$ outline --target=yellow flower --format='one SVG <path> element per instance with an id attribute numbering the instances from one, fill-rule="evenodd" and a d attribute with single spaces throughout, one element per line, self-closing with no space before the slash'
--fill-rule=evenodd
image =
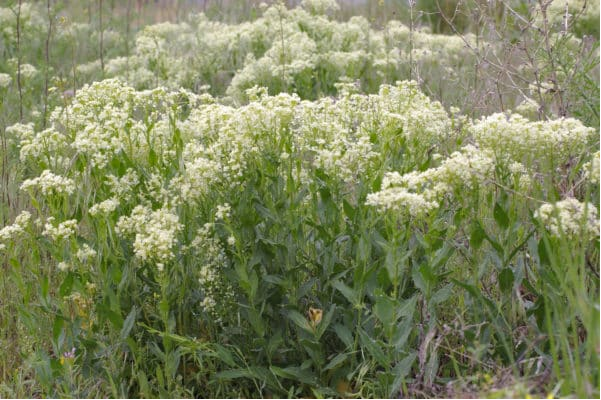
<path id="1" fill-rule="evenodd" d="M 323 311 L 320 309 L 310 307 L 308 313 L 309 319 L 311 324 L 313 328 L 322 321 Z"/>

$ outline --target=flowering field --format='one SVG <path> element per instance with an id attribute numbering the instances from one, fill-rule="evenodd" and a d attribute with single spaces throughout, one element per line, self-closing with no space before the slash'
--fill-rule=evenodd
<path id="1" fill-rule="evenodd" d="M 121 20 L 103 28 L 101 0 L 99 22 L 76 22 L 76 12 L 61 3 L 11 3 L 0 9 L 0 127 L 2 134 L 0 261 L 2 266 L 0 294 L 0 397 L 537 397 L 599 397 L 599 121 L 598 32 L 587 32 L 587 18 L 599 18 L 599 10 L 587 5 L 570 26 L 561 17 L 562 7 L 543 2 L 519 16 L 540 29 L 523 36 L 523 47 L 543 38 L 553 45 L 509 54 L 505 43 L 474 29 L 445 36 L 411 17 L 410 26 L 392 19 L 378 27 L 366 17 L 336 18 L 340 5 L 333 0 L 304 0 L 295 8 L 277 4 L 258 7 L 256 19 L 233 24 L 192 13 L 185 22 L 146 23 L 135 29 Z M 504 16 L 518 13 L 507 2 Z"/>

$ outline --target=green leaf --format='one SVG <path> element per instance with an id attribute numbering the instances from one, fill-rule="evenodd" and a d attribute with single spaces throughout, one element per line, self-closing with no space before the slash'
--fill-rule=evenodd
<path id="1" fill-rule="evenodd" d="M 355 306 L 359 305 L 359 301 L 357 292 L 346 285 L 340 281 L 334 281 L 333 283 L 332 281 L 332 286 L 340 292 L 349 302 L 350 303 Z"/>
<path id="2" fill-rule="evenodd" d="M 495 303 L 483 295 L 479 289 L 473 285 L 468 284 L 454 279 L 451 279 L 456 285 L 462 288 L 468 292 L 472 296 L 476 299 L 482 301 L 484 305 L 488 308 L 490 312 L 496 313 L 497 312 L 496 308 Z"/>
<path id="3" fill-rule="evenodd" d="M 247 369 L 232 369 L 234 370 L 229 370 L 218 372 L 215 375 L 216 378 L 230 380 L 242 378 L 255 378 L 255 376 L 252 372 Z"/>
<path id="4" fill-rule="evenodd" d="M 434 285 L 436 284 L 438 280 L 432 269 L 432 268 L 429 264 L 425 263 L 419 267 L 419 271 L 425 283 L 430 285 Z"/>
<path id="5" fill-rule="evenodd" d="M 321 337 L 325 332 L 329 326 L 331 322 L 335 312 L 336 306 L 332 305 L 328 311 L 324 316 L 319 324 L 317 324 L 315 334 L 316 340 L 319 340 Z"/>
<path id="6" fill-rule="evenodd" d="M 156 152 L 150 147 L 148 155 L 148 161 L 150 166 L 156 166 L 158 162 L 158 157 Z"/>
<path id="7" fill-rule="evenodd" d="M 514 280 L 514 275 L 513 271 L 509 268 L 503 268 L 499 274 L 499 282 L 501 291 L 506 294 L 511 292 L 513 286 Z"/>
<path id="8" fill-rule="evenodd" d="M 347 347 L 348 348 L 352 348 L 353 346 L 353 340 L 354 342 L 353 336 L 350 330 L 345 326 L 341 324 L 338 324 L 334 325 L 334 330 L 340 339 Z"/>
<path id="9" fill-rule="evenodd" d="M 53 343 L 56 348 L 56 350 L 60 350 L 63 344 L 64 340 L 64 322 L 65 322 L 62 316 L 58 315 L 55 318 L 53 326 Z"/>
<path id="10" fill-rule="evenodd" d="M 265 326 L 260 314 L 256 309 L 252 308 L 248 308 L 246 311 L 247 318 L 256 334 L 260 337 L 263 337 L 265 334 Z"/>
<path id="11" fill-rule="evenodd" d="M 356 209 L 345 199 L 343 199 L 343 207 L 345 215 L 351 220 L 354 220 L 356 213 Z"/>
<path id="12" fill-rule="evenodd" d="M 277 285 L 285 286 L 286 280 L 281 277 L 277 275 L 263 275 L 262 278 L 263 281 Z"/>
<path id="13" fill-rule="evenodd" d="M 396 321 L 396 311 L 398 308 L 397 302 L 385 295 L 381 295 L 376 298 L 376 302 L 374 308 L 374 312 L 377 318 L 381 321 L 384 326 L 389 326 Z"/>
<path id="14" fill-rule="evenodd" d="M 447 244 L 444 247 L 436 251 L 434 259 L 431 261 L 431 265 L 434 270 L 436 270 L 440 267 L 446 264 L 446 263 L 455 251 L 455 247 Z"/>
<path id="15" fill-rule="evenodd" d="M 493 212 L 494 219 L 501 228 L 506 229 L 509 227 L 509 218 L 506 212 L 501 205 L 497 202 L 495 205 Z"/>
<path id="16" fill-rule="evenodd" d="M 367 333 L 363 329 L 359 329 L 360 340 L 362 345 L 367 349 L 368 353 L 372 355 L 377 362 L 382 366 L 385 367 L 389 364 L 389 360 L 384 351 L 376 340 L 371 339 Z"/>
<path id="17" fill-rule="evenodd" d="M 321 344 L 312 340 L 304 339 L 300 339 L 300 343 L 303 347 L 303 348 L 309 355 L 315 364 L 319 366 L 324 365 L 325 361 L 322 350 Z"/>
<path id="18" fill-rule="evenodd" d="M 541 265 L 550 265 L 550 260 L 549 253 L 547 249 L 547 245 L 543 237 L 538 243 L 537 250 L 538 250 L 538 254 Z"/>
<path id="19" fill-rule="evenodd" d="M 137 310 L 135 306 L 132 308 L 130 312 L 123 323 L 123 326 L 120 332 L 120 340 L 125 340 L 129 335 L 134 325 L 136 318 Z"/>
<path id="20" fill-rule="evenodd" d="M 148 380 L 146 375 L 143 370 L 139 369 L 137 375 L 137 379 L 139 386 L 140 396 L 144 398 L 152 398 L 154 397 L 150 391 Z"/>
<path id="21" fill-rule="evenodd" d="M 479 222 L 476 222 L 474 226 L 472 228 L 470 236 L 470 246 L 476 249 L 479 249 L 482 243 L 487 236 L 486 232 L 484 230 L 480 224 Z"/>
<path id="22" fill-rule="evenodd" d="M 108 319 L 116 330 L 121 331 L 123 324 L 123 319 L 120 314 L 110 309 L 108 309 L 106 305 L 104 305 L 100 307 L 99 306 L 98 311 L 100 316 L 105 319 Z"/>
<path id="23" fill-rule="evenodd" d="M 424 294 L 426 294 L 427 290 L 427 285 L 422 276 L 418 267 L 413 267 L 411 271 L 412 278 L 415 286 Z"/>
<path id="24" fill-rule="evenodd" d="M 404 301 L 403 301 L 397 311 L 397 318 L 408 317 L 412 317 L 416 307 L 417 301 L 417 295 L 414 296 Z"/>
<path id="25" fill-rule="evenodd" d="M 342 353 L 337 355 L 324 367 L 324 371 L 330 370 L 335 368 L 344 362 L 348 359 L 348 353 Z"/>
<path id="26" fill-rule="evenodd" d="M 303 315 L 298 312 L 294 310 L 289 310 L 286 312 L 286 316 L 295 324 L 302 329 L 309 333 L 313 334 L 314 332 L 313 328 L 311 326 L 308 321 Z"/>
<path id="27" fill-rule="evenodd" d="M 393 371 L 395 378 L 391 387 L 390 392 L 390 398 L 395 398 L 399 397 L 398 393 L 404 380 L 411 370 L 411 368 L 417 356 L 417 352 L 413 352 L 397 363 L 393 369 Z"/>
<path id="28" fill-rule="evenodd" d="M 69 272 L 63 281 L 59 289 L 59 293 L 62 298 L 71 294 L 71 290 L 73 286 L 74 282 L 74 274 L 70 272 Z"/>
<path id="29" fill-rule="evenodd" d="M 303 370 L 298 367 L 290 367 L 282 368 L 275 366 L 270 366 L 270 369 L 275 375 L 283 378 L 295 380 L 307 384 L 312 385 L 316 385 L 317 381 L 316 377 L 307 370 Z"/>
<path id="30" fill-rule="evenodd" d="M 392 343 L 396 351 L 400 351 L 404 350 L 404 346 L 413 328 L 413 318 L 405 318 L 397 327 L 395 332 L 393 336 Z"/>
<path id="31" fill-rule="evenodd" d="M 439 304 L 444 302 L 450 298 L 450 297 L 453 293 L 453 284 L 449 283 L 442 288 L 435 292 L 430 301 L 431 301 L 432 304 Z"/>

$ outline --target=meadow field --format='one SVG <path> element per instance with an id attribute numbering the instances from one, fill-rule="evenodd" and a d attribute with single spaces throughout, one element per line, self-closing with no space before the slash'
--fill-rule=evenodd
<path id="1" fill-rule="evenodd" d="M 139 398 L 461 398 L 600 397 L 599 177 L 599 2 L 582 0 L 422 0 L 340 1 L 139 0 L 0 0 L 0 398 Z"/>

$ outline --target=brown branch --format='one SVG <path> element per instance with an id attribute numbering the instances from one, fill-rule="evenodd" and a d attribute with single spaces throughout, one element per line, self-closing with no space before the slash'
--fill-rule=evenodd
<path id="1" fill-rule="evenodd" d="M 103 22 L 102 18 L 103 12 L 102 13 L 103 4 L 103 0 L 98 0 L 99 8 L 99 28 L 100 32 L 99 49 L 100 53 L 101 71 L 101 76 L 103 80 L 104 78 L 104 66 L 103 45 Z"/>
<path id="2" fill-rule="evenodd" d="M 20 42 L 21 34 L 20 30 L 21 10 L 22 0 L 18 1 L 17 22 L 16 28 L 17 40 L 17 83 L 19 95 L 19 120 L 23 122 L 23 100 L 21 78 L 21 53 Z"/>
<path id="3" fill-rule="evenodd" d="M 47 35 L 45 43 L 45 64 L 46 62 L 45 71 L 44 99 L 43 125 L 45 129 L 47 121 L 48 99 L 49 81 L 50 57 L 50 43 L 52 31 L 52 25 L 53 17 L 51 14 L 51 0 L 47 0 L 47 4 L 48 26 Z"/>

